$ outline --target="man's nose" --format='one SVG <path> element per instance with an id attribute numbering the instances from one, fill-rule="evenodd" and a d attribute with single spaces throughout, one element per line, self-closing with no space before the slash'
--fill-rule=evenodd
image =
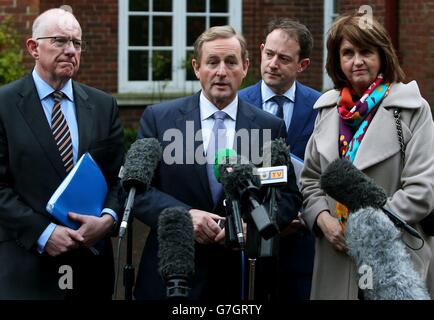
<path id="1" fill-rule="evenodd" d="M 64 46 L 64 50 L 65 54 L 75 54 L 78 50 L 76 49 L 72 40 L 69 40 Z"/>
<path id="2" fill-rule="evenodd" d="M 277 68 L 278 66 L 278 56 L 276 55 L 274 55 L 271 60 L 270 59 L 269 66 L 272 68 Z"/>
<path id="3" fill-rule="evenodd" d="M 220 76 L 226 76 L 226 66 L 224 62 L 225 61 L 221 61 L 218 66 L 217 69 L 217 75 Z"/>

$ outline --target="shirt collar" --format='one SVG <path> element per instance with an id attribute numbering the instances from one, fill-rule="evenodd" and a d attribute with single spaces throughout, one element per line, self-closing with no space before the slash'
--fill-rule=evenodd
<path id="1" fill-rule="evenodd" d="M 40 100 L 44 99 L 51 94 L 55 90 L 39 76 L 35 68 L 34 68 L 32 72 L 32 76 L 34 80 L 36 87 Z M 69 100 L 73 102 L 74 101 L 73 94 L 72 85 L 72 81 L 70 78 L 65 85 L 60 89 Z"/>
<path id="2" fill-rule="evenodd" d="M 266 102 L 272 98 L 277 94 L 272 91 L 272 89 L 267 86 L 263 80 L 262 79 L 261 85 L 262 101 Z M 282 95 L 286 97 L 290 100 L 290 101 L 295 102 L 296 81 L 294 81 L 293 85 Z"/>
<path id="3" fill-rule="evenodd" d="M 200 107 L 201 121 L 205 120 L 211 117 L 215 112 L 220 110 L 209 101 L 205 96 L 202 91 L 200 95 Z M 237 110 L 238 106 L 238 96 L 236 96 L 232 102 L 225 107 L 222 111 L 224 111 L 231 119 L 235 121 L 236 119 Z"/>

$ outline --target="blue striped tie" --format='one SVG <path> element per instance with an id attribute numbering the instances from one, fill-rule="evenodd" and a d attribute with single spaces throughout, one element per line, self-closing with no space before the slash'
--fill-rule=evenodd
<path id="1" fill-rule="evenodd" d="M 224 111 L 218 111 L 213 114 L 215 120 L 207 150 L 207 159 L 208 161 L 207 168 L 209 184 L 214 204 L 216 204 L 219 199 L 223 189 L 221 183 L 218 182 L 214 174 L 214 167 L 215 155 L 218 150 L 226 147 L 226 127 L 224 121 L 227 115 Z"/>
<path id="2" fill-rule="evenodd" d="M 67 173 L 72 169 L 74 165 L 73 160 L 73 155 L 72 142 L 70 133 L 68 125 L 64 116 L 61 110 L 61 101 L 64 95 L 61 91 L 54 91 L 52 94 L 55 103 L 53 107 L 51 121 L 51 128 L 53 136 L 59 150 L 61 158 Z"/>

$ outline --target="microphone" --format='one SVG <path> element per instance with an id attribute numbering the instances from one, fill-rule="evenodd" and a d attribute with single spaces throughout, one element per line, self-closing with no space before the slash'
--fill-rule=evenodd
<path id="1" fill-rule="evenodd" d="M 400 238 L 400 233 L 391 221 L 384 215 L 380 209 L 371 207 L 366 207 L 350 214 L 348 218 L 347 225 L 345 232 L 345 238 L 349 254 L 354 260 L 360 275 L 359 284 L 359 288 L 363 290 L 363 298 L 369 300 L 431 300 L 424 281 L 416 270 L 409 254 L 403 242 Z"/>
<path id="2" fill-rule="evenodd" d="M 258 169 L 262 187 L 267 185 L 265 198 L 269 203 L 269 215 L 272 221 L 276 224 L 279 209 L 277 203 L 280 196 L 280 186 L 287 184 L 288 166 L 290 162 L 289 152 L 289 148 L 284 138 L 280 138 L 266 142 L 263 147 L 263 167 Z M 278 249 L 277 243 L 274 238 L 265 241 L 261 241 L 260 246 L 260 257 L 275 257 Z"/>
<path id="3" fill-rule="evenodd" d="M 125 162 L 121 174 L 122 175 L 121 184 L 124 190 L 129 193 L 124 212 L 123 219 L 120 226 L 119 233 L 119 237 L 123 238 L 125 235 L 129 220 L 129 216 L 133 205 L 136 192 L 141 193 L 147 190 L 152 180 L 154 172 L 161 158 L 161 147 L 157 139 L 153 138 L 143 138 L 135 141 L 131 146 L 127 153 Z"/>
<path id="4" fill-rule="evenodd" d="M 215 167 L 217 172 L 216 176 L 217 180 L 222 183 L 225 194 L 231 199 L 235 199 L 247 205 L 250 209 L 250 214 L 259 232 L 264 239 L 269 239 L 278 232 L 277 227 L 271 221 L 264 207 L 258 202 L 260 181 L 255 168 L 248 160 L 237 154 L 236 161 L 234 156 L 230 156 L 228 161 L 224 161 L 222 162 L 220 158 L 216 157 Z M 233 154 L 233 152 L 227 151 L 223 151 L 229 154 Z M 236 230 L 237 234 L 240 230 Z"/>
<path id="5" fill-rule="evenodd" d="M 374 181 L 359 170 L 349 161 L 345 159 L 337 159 L 330 163 L 320 178 L 320 184 L 322 189 L 333 198 L 346 206 L 351 213 L 363 208 L 370 207 L 382 210 L 398 228 L 402 228 L 415 237 L 422 240 L 423 239 L 419 232 L 409 225 L 397 215 L 384 207 L 387 201 L 387 196 L 383 188 L 377 185 Z"/>
<path id="6" fill-rule="evenodd" d="M 244 250 L 245 246 L 245 241 L 244 237 L 240 209 L 240 204 L 238 199 L 233 194 L 232 196 L 225 191 L 225 193 L 228 197 L 230 210 L 230 214 L 227 218 L 228 233 L 231 235 L 233 229 L 234 232 L 241 250 Z M 232 149 L 227 148 L 218 150 L 215 157 L 214 168 L 214 172 L 217 181 L 225 185 L 221 180 L 221 176 L 219 170 L 219 165 L 224 164 L 236 164 L 238 159 L 236 151 Z"/>
<path id="7" fill-rule="evenodd" d="M 159 271 L 166 284 L 166 290 L 167 298 L 187 298 L 190 290 L 188 284 L 194 274 L 194 236 L 193 225 L 191 217 L 187 210 L 182 207 L 170 207 L 163 210 L 159 217 L 157 233 L 158 237 L 159 250 L 158 254 L 159 260 Z"/>

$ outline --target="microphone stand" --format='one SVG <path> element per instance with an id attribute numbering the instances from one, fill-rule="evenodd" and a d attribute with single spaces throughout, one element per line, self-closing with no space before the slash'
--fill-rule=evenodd
<path id="1" fill-rule="evenodd" d="M 258 284 L 262 284 L 262 289 L 260 292 L 264 294 L 264 299 L 268 301 L 276 301 L 278 296 L 278 266 L 279 260 L 278 253 L 279 247 L 278 234 L 267 240 L 261 238 L 258 266 L 257 267 L 260 274 L 264 275 L 264 280 Z M 277 224 L 277 212 L 278 214 L 277 197 L 278 189 L 275 187 L 269 187 L 266 199 L 269 198 L 269 206 L 268 211 L 271 221 L 275 224 Z"/>
<path id="2" fill-rule="evenodd" d="M 125 289 L 125 300 L 130 301 L 132 300 L 132 293 L 134 282 L 135 273 L 135 269 L 132 263 L 132 255 L 133 233 L 133 224 L 129 222 L 127 228 L 127 244 L 126 263 L 124 267 L 123 274 L 123 281 Z"/>
<path id="3" fill-rule="evenodd" d="M 246 219 L 247 227 L 247 255 L 249 263 L 249 274 L 248 297 L 249 300 L 260 299 L 264 298 L 269 301 L 276 300 L 277 296 L 277 268 L 278 264 L 277 257 L 278 247 L 277 234 L 266 241 L 259 232 L 251 214 L 248 214 Z M 272 187 L 269 191 L 269 198 L 270 198 L 268 214 L 272 223 L 276 223 L 278 207 L 277 206 L 277 189 Z M 256 274 L 265 274 L 263 281 L 258 281 Z M 256 293 L 259 285 L 260 293 L 264 294 L 260 298 Z M 272 280 L 272 276 L 276 276 Z"/>
<path id="4" fill-rule="evenodd" d="M 248 300 L 255 300 L 255 292 L 256 280 L 255 282 L 256 274 L 256 264 L 258 256 L 259 245 L 259 241 L 260 236 L 250 216 L 247 216 L 246 222 L 247 226 L 246 237 L 246 251 L 249 263 L 249 267 L 248 290 Z"/>
<path id="5" fill-rule="evenodd" d="M 132 251 L 133 239 L 132 208 L 136 191 L 134 186 L 130 191 L 125 207 L 124 218 L 121 224 L 121 227 L 119 232 L 119 236 L 122 240 L 127 232 L 126 263 L 123 270 L 123 282 L 125 290 L 125 300 L 130 301 L 132 300 L 132 291 L 134 283 L 135 271 L 134 267 L 132 263 Z"/>

